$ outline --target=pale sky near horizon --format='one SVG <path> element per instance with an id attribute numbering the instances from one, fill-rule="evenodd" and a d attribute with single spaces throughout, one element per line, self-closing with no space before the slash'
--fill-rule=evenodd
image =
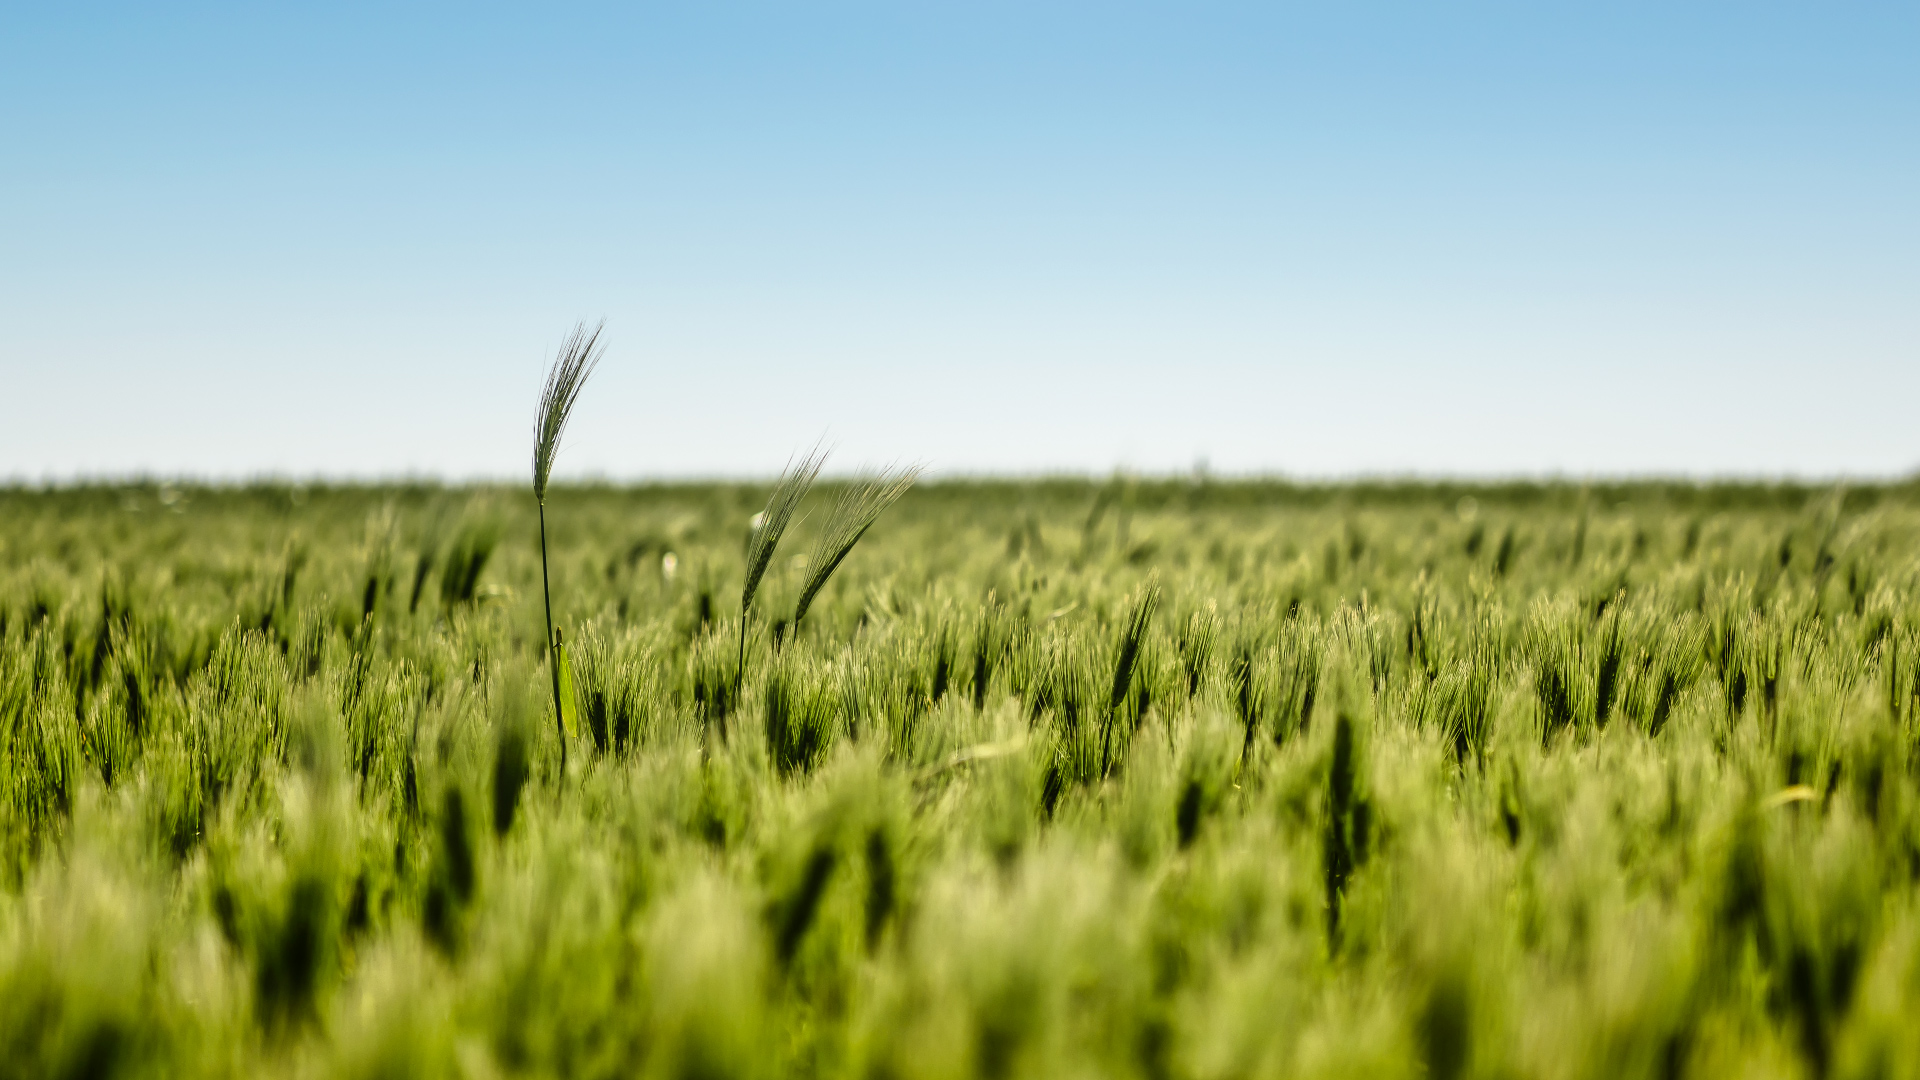
<path id="1" fill-rule="evenodd" d="M 765 475 L 825 435 L 842 467 L 924 460 L 938 473 L 1211 469 L 1301 475 L 1901 475 L 1920 464 L 1920 6 L 1907 4 L 1346 5 L 976 3 L 628 6 L 7 5 L 0 20 L 0 481 L 127 475 L 508 478 L 525 473 L 542 368 L 574 319 L 607 317 L 608 357 L 578 407 L 558 476 Z"/>

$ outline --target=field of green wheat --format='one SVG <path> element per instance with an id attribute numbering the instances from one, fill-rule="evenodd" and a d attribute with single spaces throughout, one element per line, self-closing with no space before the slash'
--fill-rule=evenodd
<path id="1" fill-rule="evenodd" d="M 1112 1077 L 1864 1077 L 1920 1076 L 1920 485 L 1327 484 L 1117 480 L 920 483 L 882 513 L 795 619 L 845 486 L 823 481 L 798 502 L 743 624 L 742 590 L 771 506 L 766 485 L 555 486 L 540 508 L 523 488 L 106 485 L 0 491 L 0 1074 L 25 1076 Z M 567 664 L 550 663 L 545 597 Z"/>

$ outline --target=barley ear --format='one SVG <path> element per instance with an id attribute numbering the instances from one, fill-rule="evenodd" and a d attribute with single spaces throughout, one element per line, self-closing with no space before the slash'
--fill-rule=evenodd
<path id="1" fill-rule="evenodd" d="M 797 462 L 791 462 L 781 475 L 753 531 L 748 545 L 745 582 L 742 595 L 743 616 L 750 608 L 760 583 L 773 557 L 776 548 L 800 503 L 814 482 L 827 456 L 827 450 L 817 446 Z"/>
<path id="2" fill-rule="evenodd" d="M 925 466 L 916 465 L 903 468 L 884 470 L 878 475 L 852 483 L 839 495 L 832 513 L 808 558 L 808 575 L 797 605 L 794 620 L 796 628 L 806 613 L 813 599 L 864 534 L 887 508 L 896 501 L 915 483 Z"/>
<path id="3" fill-rule="evenodd" d="M 582 387 L 597 366 L 604 351 L 599 339 L 605 324 L 603 320 L 590 328 L 584 320 L 577 324 L 564 342 L 546 378 L 536 418 L 533 460 L 533 488 L 537 499 L 543 503 L 551 470 L 565 426 Z"/>

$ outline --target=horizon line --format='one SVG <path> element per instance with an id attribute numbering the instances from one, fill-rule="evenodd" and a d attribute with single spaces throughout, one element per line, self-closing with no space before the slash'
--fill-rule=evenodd
<path id="1" fill-rule="evenodd" d="M 1429 472 L 1414 469 L 1311 473 L 1276 470 L 1218 470 L 1203 468 L 1168 470 L 1113 469 L 1100 471 L 1068 469 L 926 471 L 919 483 L 929 486 L 981 484 L 1111 483 L 1116 481 L 1155 484 L 1289 485 L 1303 487 L 1424 486 L 1429 487 L 1578 486 L 1809 487 L 1853 486 L 1891 488 L 1920 484 L 1920 466 L 1903 472 L 1855 473 L 1631 471 L 1582 473 L 1562 470 L 1495 472 Z M 493 474 L 452 475 L 421 472 L 346 474 L 272 472 L 204 474 L 133 471 L 71 474 L 33 478 L 17 475 L 0 478 L 0 492 L 8 493 L 164 487 L 228 490 L 287 488 L 360 489 L 417 487 L 490 488 L 530 485 L 530 477 Z M 593 474 L 554 479 L 550 487 L 572 489 L 765 485 L 776 481 L 778 472 L 756 473 L 716 471 L 627 475 Z M 874 470 L 850 469 L 824 472 L 821 481 L 831 483 L 856 479 Z"/>

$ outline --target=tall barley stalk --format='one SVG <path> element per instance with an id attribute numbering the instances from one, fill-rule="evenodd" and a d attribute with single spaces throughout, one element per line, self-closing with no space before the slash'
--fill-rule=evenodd
<path id="1" fill-rule="evenodd" d="M 605 348 L 598 343 L 604 326 L 604 320 L 591 328 L 583 321 L 577 324 L 561 347 L 545 381 L 536 418 L 533 460 L 533 488 L 539 508 L 543 598 L 546 618 L 546 642 L 555 712 L 555 721 L 561 749 L 561 769 L 564 774 L 567 755 L 559 655 L 552 620 L 544 505 L 550 473 L 565 427 L 580 390 L 599 363 Z"/>
<path id="2" fill-rule="evenodd" d="M 744 674 L 745 642 L 750 611 L 760 583 L 771 562 L 777 546 L 799 505 L 811 487 L 826 459 L 827 451 L 819 445 L 796 462 L 790 462 L 776 483 L 765 509 L 757 516 L 747 549 L 733 699 L 738 702 Z M 727 739 L 726 710 L 720 712 L 720 737 L 723 742 Z"/>

